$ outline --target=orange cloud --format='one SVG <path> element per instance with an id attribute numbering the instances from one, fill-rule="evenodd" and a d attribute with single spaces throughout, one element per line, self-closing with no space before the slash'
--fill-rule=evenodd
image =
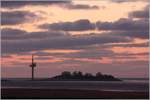
<path id="1" fill-rule="evenodd" d="M 148 52 L 148 48 L 144 48 L 130 47 L 113 47 L 111 50 L 116 53 L 139 53 Z"/>
<path id="2" fill-rule="evenodd" d="M 66 50 L 56 49 L 58 50 L 54 49 L 56 50 L 43 50 L 43 52 L 50 53 L 74 53 L 81 52 L 81 50 L 74 50 L 64 49 Z"/>

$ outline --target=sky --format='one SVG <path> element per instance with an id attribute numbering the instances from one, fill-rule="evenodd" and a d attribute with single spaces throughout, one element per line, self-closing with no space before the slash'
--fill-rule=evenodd
<path id="1" fill-rule="evenodd" d="M 45 78 L 54 76 L 64 71 L 81 71 L 84 73 L 90 73 L 94 74 L 98 72 L 105 74 L 110 74 L 117 77 L 136 78 L 147 78 L 149 73 L 148 53 L 149 33 L 149 5 L 148 0 L 92 0 L 94 1 L 86 0 L 72 0 L 68 1 L 1 1 L 1 53 L 1 74 L 3 78 L 31 77 L 31 69 L 29 66 L 31 63 L 31 55 L 34 54 L 35 62 L 37 63 L 37 67 L 35 69 L 35 76 L 38 77 L 45 77 Z"/>

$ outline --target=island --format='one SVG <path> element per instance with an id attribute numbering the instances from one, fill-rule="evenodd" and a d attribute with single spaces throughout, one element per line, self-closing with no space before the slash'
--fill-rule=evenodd
<path id="1" fill-rule="evenodd" d="M 53 76 L 55 77 L 50 78 L 50 80 L 57 81 L 57 80 L 60 81 L 123 81 L 121 79 L 115 78 L 115 77 L 111 75 L 103 74 L 101 72 L 97 72 L 96 75 L 92 75 L 91 73 L 86 73 L 84 74 L 80 71 L 68 72 L 70 71 L 65 71 L 63 72 L 59 75 Z"/>

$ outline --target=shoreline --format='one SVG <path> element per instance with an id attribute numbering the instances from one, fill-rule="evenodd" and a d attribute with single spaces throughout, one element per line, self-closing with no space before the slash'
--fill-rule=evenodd
<path id="1" fill-rule="evenodd" d="M 106 91 L 94 90 L 90 90 L 74 89 L 44 89 L 46 88 L 40 89 L 20 88 L 1 88 L 1 91 L 2 99 L 9 99 L 13 98 L 15 99 L 19 98 L 17 99 L 30 98 L 57 98 L 55 99 L 60 98 L 89 98 L 93 99 L 91 98 L 109 99 L 148 99 L 149 97 L 149 92 L 137 92 L 121 91 Z"/>

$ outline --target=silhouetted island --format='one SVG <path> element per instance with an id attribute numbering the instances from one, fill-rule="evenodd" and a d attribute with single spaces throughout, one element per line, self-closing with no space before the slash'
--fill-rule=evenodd
<path id="1" fill-rule="evenodd" d="M 91 73 L 87 73 L 83 74 L 83 73 L 79 71 L 75 71 L 71 73 L 72 72 L 66 71 L 62 72 L 61 75 L 58 75 L 51 78 L 51 80 L 67 81 L 67 80 L 71 81 L 69 80 L 74 81 L 121 81 L 120 79 L 113 77 L 115 76 L 103 74 L 101 72 L 97 72 L 96 75 L 92 75 Z"/>

